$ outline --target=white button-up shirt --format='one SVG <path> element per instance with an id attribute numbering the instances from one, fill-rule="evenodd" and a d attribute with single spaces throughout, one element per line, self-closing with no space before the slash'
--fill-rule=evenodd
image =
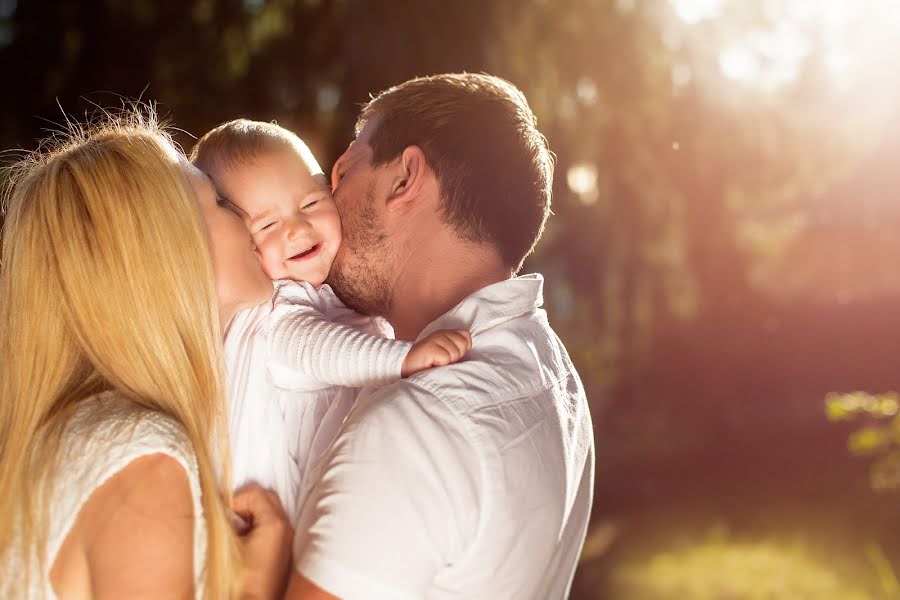
<path id="1" fill-rule="evenodd" d="M 297 526 L 294 553 L 297 571 L 325 590 L 344 599 L 555 599 L 567 596 L 590 516 L 594 468 L 593 434 L 588 405 L 579 377 L 541 308 L 543 277 L 530 275 L 499 282 L 477 291 L 430 325 L 420 334 L 420 338 L 438 329 L 466 328 L 473 334 L 473 348 L 461 363 L 423 371 L 408 379 L 380 388 L 364 388 L 330 451 L 316 469 L 320 479 L 303 505 Z"/>

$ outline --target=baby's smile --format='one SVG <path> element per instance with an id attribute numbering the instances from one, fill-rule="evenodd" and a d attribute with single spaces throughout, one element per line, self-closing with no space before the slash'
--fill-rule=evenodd
<path id="1" fill-rule="evenodd" d="M 318 254 L 321 247 L 321 243 L 317 243 L 305 250 L 299 253 L 289 257 L 287 260 L 292 261 L 300 261 L 308 259 Z"/>
<path id="2" fill-rule="evenodd" d="M 315 286 L 321 285 L 327 277 L 342 238 L 339 215 L 324 178 L 316 164 L 310 164 L 292 147 L 263 152 L 254 159 L 237 165 L 223 166 L 216 171 L 214 177 L 221 196 L 237 207 L 252 235 L 266 275 L 273 280 L 284 279 L 307 282 Z"/>

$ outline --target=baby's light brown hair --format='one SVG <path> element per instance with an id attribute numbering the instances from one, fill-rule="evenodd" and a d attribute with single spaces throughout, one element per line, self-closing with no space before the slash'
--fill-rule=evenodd
<path id="1" fill-rule="evenodd" d="M 308 167 L 313 174 L 322 173 L 321 168 L 307 145 L 293 132 L 273 122 L 266 122 L 243 119 L 237 119 L 220 124 L 201 137 L 191 150 L 190 161 L 198 168 L 207 173 L 212 173 L 221 168 L 230 169 L 252 161 L 266 153 L 278 151 L 294 151 Z"/>

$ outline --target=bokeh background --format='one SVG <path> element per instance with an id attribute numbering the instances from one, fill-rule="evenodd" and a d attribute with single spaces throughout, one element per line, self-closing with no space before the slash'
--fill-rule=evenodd
<path id="1" fill-rule="evenodd" d="M 546 275 L 546 307 L 583 377 L 592 408 L 598 452 L 594 516 L 571 595 L 575 600 L 900 599 L 897 426 L 900 337 L 900 4 L 895 0 L 165 0 L 0 0 L 0 148 L 29 149 L 70 115 L 77 119 L 129 97 L 150 100 L 180 129 L 178 140 L 186 148 L 212 125 L 238 116 L 277 121 L 305 137 L 327 170 L 350 140 L 358 106 L 368 95 L 416 75 L 450 71 L 485 71 L 508 78 L 526 93 L 557 156 L 553 213 L 545 238 L 525 269 Z"/>

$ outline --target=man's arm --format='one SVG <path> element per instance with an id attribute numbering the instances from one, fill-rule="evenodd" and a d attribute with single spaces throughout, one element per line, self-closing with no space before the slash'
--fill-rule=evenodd
<path id="1" fill-rule="evenodd" d="M 311 581 L 294 570 L 284 598 L 284 600 L 339 600 L 338 597 L 331 594 L 323 590 L 317 586 Z"/>

